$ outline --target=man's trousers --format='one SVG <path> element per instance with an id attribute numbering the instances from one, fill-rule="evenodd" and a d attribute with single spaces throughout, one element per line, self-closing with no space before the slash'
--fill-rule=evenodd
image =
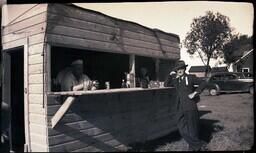
<path id="1" fill-rule="evenodd" d="M 204 143 L 204 141 L 200 140 L 199 137 L 198 133 L 199 129 L 199 117 L 198 112 L 197 110 L 193 110 L 191 111 L 184 111 L 179 113 L 177 122 L 177 126 L 179 130 L 180 134 L 185 140 L 189 145 L 189 148 L 195 151 L 199 150 Z"/>

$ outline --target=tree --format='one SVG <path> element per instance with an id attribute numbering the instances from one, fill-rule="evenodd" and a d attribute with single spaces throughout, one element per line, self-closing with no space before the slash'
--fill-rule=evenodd
<path id="1" fill-rule="evenodd" d="M 218 12 L 214 14 L 213 12 L 209 11 L 207 11 L 205 16 L 199 16 L 198 18 L 194 18 L 190 26 L 191 27 L 191 31 L 187 33 L 184 41 L 183 42 L 184 46 L 187 48 L 187 52 L 192 55 L 193 54 L 198 53 L 204 65 L 207 67 L 206 70 L 205 76 L 207 76 L 209 64 L 211 58 L 215 58 L 215 59 L 222 54 L 223 54 L 222 50 L 224 45 L 230 40 L 232 30 L 229 24 L 229 18 L 219 13 Z M 206 62 L 205 60 L 204 58 L 206 58 Z"/>
<path id="2" fill-rule="evenodd" d="M 243 56 L 244 52 L 248 51 L 252 49 L 253 49 L 253 45 L 252 36 L 245 35 L 241 35 L 238 34 L 234 35 L 233 35 L 231 39 L 228 43 L 224 45 L 223 50 L 224 55 L 225 63 L 229 64 L 228 65 L 236 61 Z"/>

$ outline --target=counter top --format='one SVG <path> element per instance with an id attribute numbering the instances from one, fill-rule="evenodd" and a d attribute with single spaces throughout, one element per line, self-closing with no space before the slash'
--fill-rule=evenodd
<path id="1" fill-rule="evenodd" d="M 162 87 L 160 88 L 126 88 L 110 89 L 105 89 L 89 91 L 70 91 L 54 92 L 49 92 L 46 94 L 51 95 L 68 95 L 70 96 L 75 95 L 73 96 L 77 95 L 81 95 L 96 94 L 115 93 L 132 92 L 141 91 L 148 91 L 157 90 L 170 89 L 174 87 Z"/>

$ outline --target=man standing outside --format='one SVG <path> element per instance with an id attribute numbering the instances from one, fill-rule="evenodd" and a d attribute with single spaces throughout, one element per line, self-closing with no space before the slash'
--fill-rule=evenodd
<path id="1" fill-rule="evenodd" d="M 56 80 L 56 83 L 61 86 L 60 87 L 61 91 L 69 91 L 86 90 L 90 90 L 92 86 L 92 83 L 90 79 L 87 75 L 83 74 L 83 61 L 80 59 L 79 59 L 72 62 L 70 67 L 65 68 L 65 69 L 58 73 Z"/>
<path id="2" fill-rule="evenodd" d="M 196 103 L 200 100 L 199 94 L 202 92 L 206 85 L 206 82 L 201 83 L 197 89 L 196 90 L 194 86 L 197 81 L 198 83 L 198 78 L 194 75 L 186 74 L 185 71 L 187 66 L 184 61 L 180 60 L 181 61 L 178 61 L 173 70 L 168 77 L 164 84 L 164 86 L 171 86 L 175 87 L 177 94 L 176 101 L 178 113 L 177 116 L 177 126 L 181 135 L 189 145 L 189 150 L 192 151 L 199 151 L 207 150 L 206 146 L 206 142 L 203 141 L 199 139 L 199 115 L 197 105 Z"/>

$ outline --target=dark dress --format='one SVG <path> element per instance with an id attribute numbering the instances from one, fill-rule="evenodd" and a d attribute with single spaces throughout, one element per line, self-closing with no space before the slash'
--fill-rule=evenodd
<path id="1" fill-rule="evenodd" d="M 196 91 L 200 94 L 205 87 L 207 82 L 202 82 L 196 90 L 194 86 L 195 82 L 198 82 L 198 78 L 195 75 L 185 74 L 181 80 L 179 82 L 179 79 L 174 77 L 175 76 L 168 76 L 168 77 L 164 84 L 166 86 L 171 86 L 175 87 L 177 95 L 176 100 L 176 107 L 178 111 L 177 118 L 177 126 L 181 135 L 189 145 L 189 147 L 193 150 L 198 150 L 202 147 L 201 146 L 205 144 L 205 142 L 199 139 L 198 130 L 199 132 L 199 117 L 197 105 L 198 100 L 189 98 L 188 95 L 193 92 Z"/>

